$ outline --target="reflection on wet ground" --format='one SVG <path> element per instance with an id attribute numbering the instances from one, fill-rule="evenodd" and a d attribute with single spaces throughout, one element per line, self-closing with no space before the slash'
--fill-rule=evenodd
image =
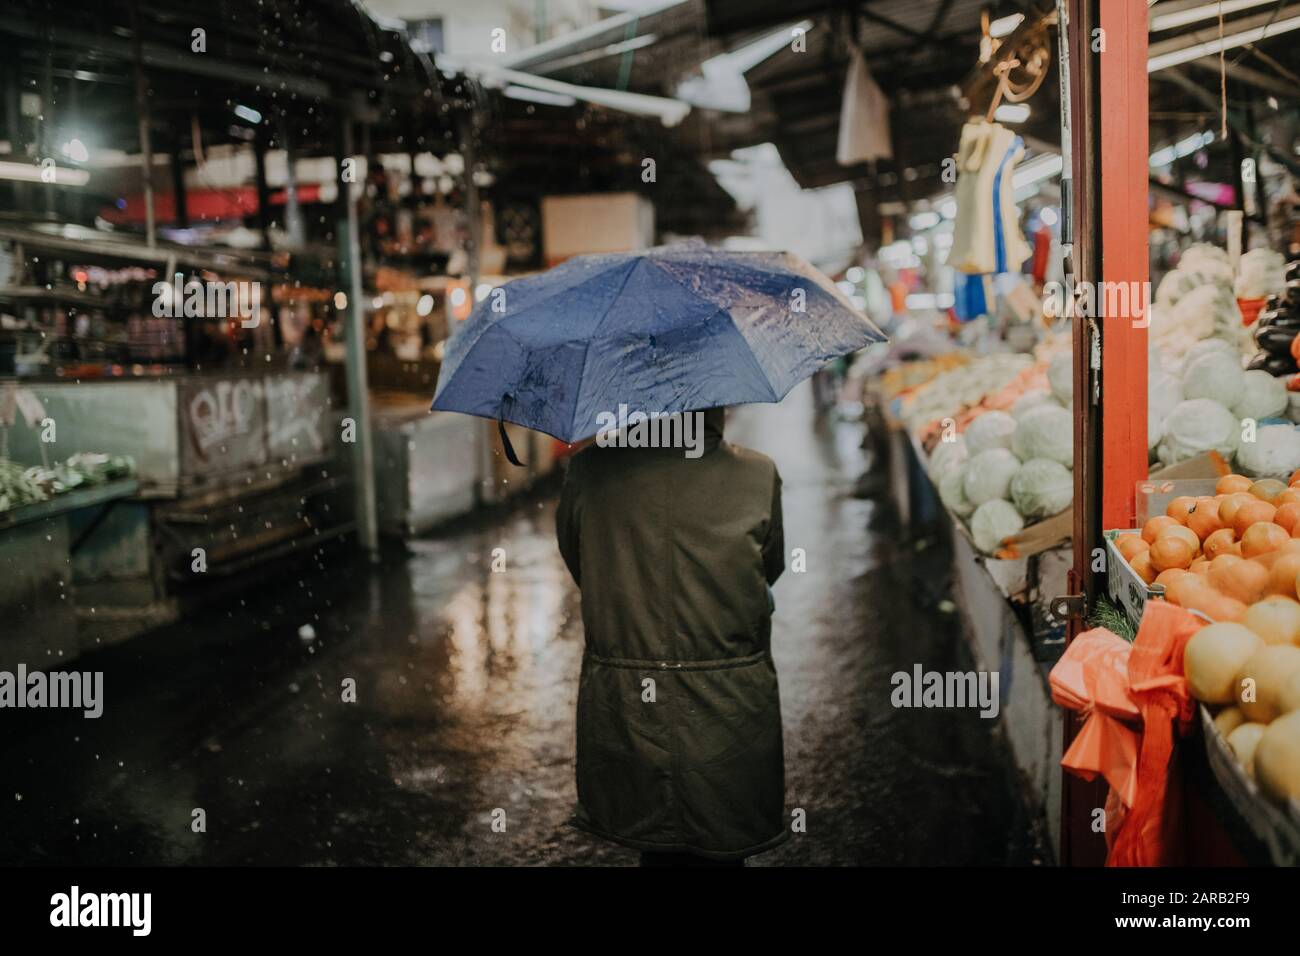
<path id="1" fill-rule="evenodd" d="M 541 495 L 386 555 L 377 566 L 355 561 L 316 567 L 186 621 L 78 661 L 76 668 L 105 671 L 105 714 L 98 720 L 34 711 L 5 711 L 0 746 L 0 862 L 270 864 L 631 864 L 637 855 L 566 827 L 573 799 L 574 702 L 583 639 L 577 595 L 555 548 L 553 496 Z M 924 607 L 905 585 L 908 558 L 880 505 L 848 494 L 864 466 L 860 426 L 815 424 L 806 385 L 779 406 L 750 406 L 733 412 L 727 438 L 773 455 L 783 474 L 787 549 L 804 548 L 808 571 L 778 581 L 774 640 L 785 726 L 788 807 L 806 810 L 808 830 L 750 865 L 1031 863 L 1042 857 L 1012 786 L 1005 753 L 990 724 L 969 711 L 898 710 L 889 705 L 890 675 L 897 670 L 969 668 L 956 617 Z M 505 549 L 506 572 L 492 573 L 492 549 Z M 355 680 L 356 704 L 340 700 L 347 679 Z M 493 810 L 505 810 L 506 832 L 493 832 Z M 204 811 L 206 833 L 192 831 L 195 810 Z"/>

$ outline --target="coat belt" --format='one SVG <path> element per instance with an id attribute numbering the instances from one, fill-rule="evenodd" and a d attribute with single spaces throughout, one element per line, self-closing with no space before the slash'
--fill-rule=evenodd
<path id="1" fill-rule="evenodd" d="M 585 650 L 584 658 L 605 666 L 636 670 L 663 670 L 684 671 L 713 670 L 743 667 L 770 660 L 770 652 L 762 651 L 741 657 L 706 660 L 675 661 L 669 660 L 636 659 L 609 657 Z"/>

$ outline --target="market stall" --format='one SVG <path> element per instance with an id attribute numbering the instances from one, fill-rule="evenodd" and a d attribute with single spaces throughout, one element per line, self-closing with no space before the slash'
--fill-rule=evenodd
<path id="1" fill-rule="evenodd" d="M 956 188 L 920 202 L 884 230 L 907 228 L 869 264 L 892 297 L 891 342 L 855 364 L 876 432 L 889 435 L 892 497 L 905 524 L 919 538 L 937 528 L 952 541 L 954 594 L 979 665 L 1001 670 L 1009 719 L 1003 725 L 1032 804 L 1049 820 L 1062 862 L 1083 864 L 1124 857 L 1092 815 L 1108 798 L 1102 775 L 1067 773 L 1084 725 L 1068 707 L 1062 733 L 1054 666 L 1080 634 L 1105 626 L 1133 641 L 1147 604 L 1170 601 L 1174 578 L 1205 582 L 1220 613 L 1238 619 L 1262 596 L 1205 578 L 1215 559 L 1270 565 L 1290 531 L 1289 508 L 1275 530 L 1251 529 L 1300 466 L 1296 316 L 1295 207 L 1267 197 L 1293 194 L 1291 166 L 1246 130 L 1233 110 L 1260 98 L 1260 90 L 1235 87 L 1227 110 L 1173 119 L 1171 85 L 1167 50 L 1201 54 L 1174 21 L 1135 22 L 1124 3 L 1070 4 L 984 28 L 980 68 L 965 89 L 972 110 L 955 153 Z M 1227 738 L 1189 729 L 1185 804 L 1198 823 L 1175 843 L 1185 859 L 1287 862 L 1285 827 L 1261 824 L 1292 811 L 1265 790 L 1243 804 L 1249 760 L 1225 776 Z M 1062 69 L 1060 154 L 1041 136 L 1019 136 L 999 101 L 1051 103 L 1051 71 Z M 1224 474 L 1264 496 L 1247 506 L 1242 528 L 1214 523 Z M 1288 559 L 1275 587 L 1289 610 L 1297 597 Z M 1110 785 L 1116 827 L 1133 796 Z M 1149 61 L 1147 29 L 1163 37 L 1160 58 Z M 1107 56 L 1089 54 L 1098 30 L 1107 35 Z M 1258 580 L 1264 572 L 1252 565 L 1234 574 Z"/>

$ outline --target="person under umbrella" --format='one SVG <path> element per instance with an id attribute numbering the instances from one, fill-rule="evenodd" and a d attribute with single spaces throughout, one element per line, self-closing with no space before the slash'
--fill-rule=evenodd
<path id="1" fill-rule="evenodd" d="M 642 863 L 739 862 L 788 838 L 784 815 L 784 763 L 777 677 L 770 653 L 772 600 L 768 589 L 785 569 L 780 477 L 771 459 L 723 440 L 725 409 L 691 414 L 703 419 L 703 452 L 693 459 L 676 447 L 640 448 L 592 445 L 575 455 L 567 472 L 557 514 L 558 547 L 580 591 L 586 648 L 580 681 L 577 738 L 578 807 L 573 822 L 581 828 L 643 851 Z"/>
<path id="2" fill-rule="evenodd" d="M 557 537 L 563 558 L 580 590 L 586 644 L 578 694 L 575 826 L 642 852 L 642 864 L 713 863 L 736 865 L 787 840 L 781 717 L 777 678 L 771 652 L 772 585 L 785 569 L 780 477 L 771 459 L 724 441 L 725 405 L 774 401 L 830 361 L 885 337 L 817 270 L 789 254 L 728 253 L 692 243 L 634 254 L 581 257 L 492 291 L 450 341 L 433 407 L 497 419 L 506 457 L 519 464 L 503 426 L 508 420 L 572 443 L 596 435 L 598 441 L 572 456 L 557 513 Z"/>

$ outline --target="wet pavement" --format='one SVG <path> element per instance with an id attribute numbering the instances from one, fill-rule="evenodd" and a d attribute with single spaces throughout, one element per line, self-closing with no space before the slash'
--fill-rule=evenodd
<path id="1" fill-rule="evenodd" d="M 48 710 L 0 712 L 0 863 L 401 864 L 630 865 L 638 855 L 565 826 L 573 798 L 574 712 L 582 636 L 577 594 L 554 545 L 554 493 L 539 495 L 388 553 L 377 566 L 334 558 L 173 626 L 78 660 L 71 669 L 104 671 L 105 713 L 98 721 Z M 788 807 L 806 810 L 808 830 L 749 865 L 1040 863 L 1044 855 L 1013 789 L 1006 750 L 990 722 L 970 711 L 894 709 L 889 675 L 919 662 L 928 670 L 970 669 L 956 616 L 935 606 L 944 584 L 898 535 L 884 506 L 849 494 L 865 465 L 861 425 L 814 423 L 810 390 L 804 385 L 779 406 L 751 406 L 732 413 L 727 438 L 773 455 L 784 478 L 786 549 L 805 548 L 807 572 L 787 572 L 777 584 L 773 640 L 784 718 Z M 495 547 L 505 549 L 506 572 L 490 571 Z M 348 679 L 355 681 L 356 703 L 340 700 Z M 505 833 L 492 829 L 496 809 L 505 810 Z M 205 817 L 206 832 L 192 832 L 196 809 Z"/>

